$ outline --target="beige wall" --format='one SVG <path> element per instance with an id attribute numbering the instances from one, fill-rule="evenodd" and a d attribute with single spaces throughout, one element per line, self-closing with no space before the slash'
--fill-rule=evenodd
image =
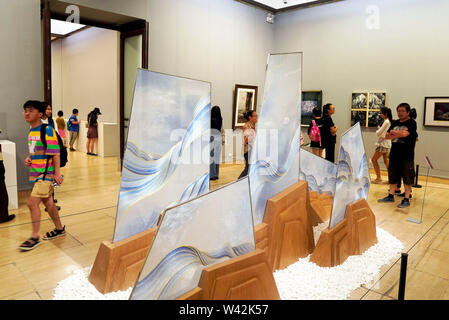
<path id="1" fill-rule="evenodd" d="M 397 119 L 396 108 L 400 102 L 407 102 L 418 111 L 417 119 L 419 140 L 416 146 L 415 162 L 424 166 L 424 156 L 429 155 L 435 167 L 449 171 L 449 149 L 445 147 L 449 140 L 449 129 L 431 129 L 423 126 L 424 100 L 426 96 L 449 96 L 449 43 L 448 39 L 449 25 L 445 16 L 449 9 L 449 0 L 346 0 L 331 4 L 285 13 L 277 17 L 275 25 L 275 40 L 274 51 L 304 51 L 303 90 L 323 90 L 323 103 L 332 102 L 336 107 L 334 121 L 339 128 L 339 136 L 350 127 L 350 116 L 351 94 L 361 90 L 375 91 L 380 90 L 387 92 L 387 105 L 393 109 L 393 117 Z M 363 129 L 364 142 L 369 158 L 374 154 L 375 128 Z M 369 29 L 370 21 L 369 7 L 378 9 L 379 16 L 379 29 Z"/>
<path id="2" fill-rule="evenodd" d="M 150 23 L 149 48 L 149 69 L 160 72 L 212 82 L 212 105 L 219 105 L 222 110 L 225 128 L 232 128 L 232 116 L 233 92 L 235 84 L 259 85 L 259 107 L 262 97 L 266 64 L 268 54 L 272 51 L 274 42 L 273 33 L 274 26 L 265 22 L 265 11 L 233 0 L 134 0 L 127 1 L 115 0 L 108 1 L 95 0 L 75 0 L 69 2 L 99 9 L 146 19 Z"/>
<path id="3" fill-rule="evenodd" d="M 0 107 L 0 117 L 3 116 L 7 126 L 1 129 L 6 132 L 1 136 L 16 143 L 17 182 L 19 190 L 30 188 L 28 181 L 29 168 L 24 165 L 24 160 L 28 154 L 27 139 L 29 128 L 23 117 L 23 105 L 25 101 L 30 99 L 37 100 L 43 100 L 43 84 L 40 24 L 40 0 L 22 0 L 18 1 L 0 0 L 0 41 L 2 45 L 0 52 L 0 93 L 1 100 Z"/>
<path id="4" fill-rule="evenodd" d="M 64 117 L 69 117 L 74 107 L 78 108 L 81 119 L 87 120 L 87 114 L 95 107 L 99 107 L 102 113 L 99 119 L 104 122 L 119 123 L 119 68 L 120 64 L 119 47 L 119 32 L 92 27 L 74 34 L 66 38 L 52 41 L 52 95 L 54 114 L 59 110 L 64 110 Z"/>

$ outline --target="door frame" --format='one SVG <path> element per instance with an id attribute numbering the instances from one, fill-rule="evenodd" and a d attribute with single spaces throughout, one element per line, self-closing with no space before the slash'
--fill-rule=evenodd
<path id="1" fill-rule="evenodd" d="M 124 84 L 125 68 L 124 64 L 125 58 L 125 40 L 128 38 L 139 35 L 142 35 L 142 55 L 141 68 L 148 69 L 148 48 L 149 28 L 149 24 L 146 20 L 145 22 L 133 23 L 124 27 L 120 34 L 120 153 L 121 165 L 123 162 L 125 147 L 125 121 L 130 121 L 125 116 Z"/>
<path id="2" fill-rule="evenodd" d="M 149 22 L 143 19 L 135 17 L 127 16 L 93 8 L 76 5 L 80 8 L 81 13 L 80 18 L 80 24 L 118 31 L 120 34 L 120 58 L 119 77 L 120 85 L 119 116 L 120 138 L 120 158 L 122 164 L 125 147 L 124 134 L 124 40 L 128 37 L 138 35 L 142 35 L 142 68 L 148 69 L 149 41 Z M 61 6 L 66 7 L 72 4 L 68 2 L 63 2 L 56 0 L 41 0 L 41 17 L 43 29 L 42 43 L 43 47 L 43 60 L 44 101 L 52 106 L 51 50 L 51 19 L 65 20 L 71 15 L 60 11 Z"/>

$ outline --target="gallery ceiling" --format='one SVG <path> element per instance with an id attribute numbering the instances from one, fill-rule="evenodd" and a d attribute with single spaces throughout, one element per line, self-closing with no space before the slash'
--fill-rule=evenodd
<path id="1" fill-rule="evenodd" d="M 343 0 L 241 0 L 243 1 L 260 7 L 274 12 L 279 11 L 283 11 L 305 7 L 312 5 L 316 5 L 339 1 Z"/>

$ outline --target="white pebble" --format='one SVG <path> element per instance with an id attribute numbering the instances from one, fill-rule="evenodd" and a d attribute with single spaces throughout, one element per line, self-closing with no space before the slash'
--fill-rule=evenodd
<path id="1" fill-rule="evenodd" d="M 352 292 L 361 286 L 369 283 L 376 279 L 382 266 L 387 264 L 394 259 L 398 259 L 403 249 L 403 244 L 397 239 L 384 230 L 377 228 L 378 243 L 369 248 L 361 255 L 351 256 L 341 265 L 330 268 L 323 268 L 309 261 L 310 256 L 300 259 L 295 263 L 282 270 L 275 271 L 274 276 L 281 299 L 286 300 L 343 300 L 348 298 Z M 103 295 L 88 280 L 91 267 L 75 270 L 72 275 L 60 282 L 54 290 L 54 300 L 128 300 L 132 291 L 132 287 L 124 291 L 113 292 Z M 315 239 L 319 238 L 320 233 L 329 225 L 327 221 L 314 228 Z"/>

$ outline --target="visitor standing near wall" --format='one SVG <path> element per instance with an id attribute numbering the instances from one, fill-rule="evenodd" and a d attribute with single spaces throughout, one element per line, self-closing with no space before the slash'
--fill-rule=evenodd
<path id="1" fill-rule="evenodd" d="M 335 154 L 336 134 L 338 129 L 335 125 L 333 121 L 331 116 L 335 113 L 335 107 L 330 103 L 323 106 L 323 117 L 322 138 L 322 144 L 324 141 L 325 150 L 326 156 L 325 154 L 325 159 L 331 162 L 335 163 Z"/>
<path id="2" fill-rule="evenodd" d="M 323 157 L 323 151 L 325 147 L 322 140 L 322 131 L 323 125 L 322 112 L 320 107 L 315 107 L 312 111 L 312 115 L 313 119 L 309 125 L 308 132 L 309 137 L 311 140 L 310 146 L 312 153 L 320 157 Z M 319 131 L 319 141 L 313 141 L 314 137 L 311 136 L 311 132 L 313 127 L 314 127 L 314 122 Z"/>
<path id="3" fill-rule="evenodd" d="M 222 119 L 221 112 L 219 106 L 214 106 L 211 110 L 211 136 L 210 140 L 211 144 L 211 150 L 210 154 L 211 158 L 210 171 L 210 180 L 215 180 L 219 179 L 219 166 L 221 161 L 222 141 L 223 141 L 222 136 L 223 127 L 222 126 Z"/>
<path id="4" fill-rule="evenodd" d="M 57 129 L 60 136 L 63 140 L 65 146 L 67 146 L 67 142 L 65 128 L 66 130 L 66 124 L 63 118 L 63 110 L 62 112 L 61 110 L 57 112 L 58 117 L 56 120 Z"/>
<path id="5" fill-rule="evenodd" d="M 98 138 L 98 115 L 101 115 L 100 109 L 96 107 L 95 109 L 88 114 L 88 119 L 87 117 L 88 124 L 87 141 L 86 146 L 87 154 L 89 155 L 96 156 L 98 155 L 93 152 L 94 151 L 94 147 L 95 143 Z"/>
<path id="6" fill-rule="evenodd" d="M 400 180 L 395 191 L 395 195 L 397 195 L 400 197 L 405 197 L 405 191 L 401 193 L 401 181 L 403 180 Z M 410 111 L 410 118 L 416 121 L 417 115 L 416 109 L 414 108 L 413 107 Z M 416 141 L 418 141 L 418 132 L 416 135 Z M 410 193 L 410 199 L 412 199 L 412 190 Z M 415 165 L 413 162 L 413 166 L 415 169 Z"/>
<path id="7" fill-rule="evenodd" d="M 409 103 L 400 103 L 397 108 L 398 120 L 394 121 L 391 126 L 386 135 L 386 139 L 391 139 L 392 143 L 390 154 L 390 160 L 388 170 L 389 182 L 390 186 L 388 196 L 377 201 L 380 202 L 394 202 L 394 193 L 398 183 L 403 179 L 405 191 L 404 198 L 398 206 L 400 208 L 411 206 L 409 201 L 415 174 L 414 169 L 414 152 L 417 135 L 417 125 L 415 120 L 410 117 L 410 113 L 411 109 Z"/>
<path id="8" fill-rule="evenodd" d="M 375 184 L 382 183 L 380 168 L 378 162 L 379 157 L 383 157 L 384 162 L 387 169 L 389 160 L 388 159 L 391 147 L 391 140 L 385 138 L 393 120 L 392 115 L 391 109 L 387 107 L 382 107 L 380 111 L 380 115 L 383 120 L 382 126 L 376 131 L 376 133 L 378 140 L 375 145 L 376 149 L 374 154 L 371 160 L 376 174 L 376 179 L 371 182 Z"/>
<path id="9" fill-rule="evenodd" d="M 62 226 L 58 211 L 53 201 L 52 195 L 53 191 L 53 181 L 60 185 L 63 181 L 60 169 L 60 165 L 59 146 L 55 130 L 50 126 L 45 127 L 45 145 L 41 138 L 42 117 L 46 111 L 46 105 L 38 101 L 31 100 L 26 102 L 23 107 L 24 111 L 24 119 L 31 127 L 28 137 L 29 154 L 24 163 L 30 168 L 29 182 L 34 184 L 33 189 L 27 203 L 30 212 L 32 224 L 32 233 L 30 238 L 21 244 L 19 248 L 23 251 L 28 251 L 33 249 L 40 244 L 39 235 L 41 212 L 39 207 L 40 201 L 44 204 L 55 226 L 54 230 L 46 233 L 43 239 L 47 240 L 66 235 L 65 226 Z"/>
<path id="10" fill-rule="evenodd" d="M 246 176 L 248 174 L 249 166 L 249 162 L 250 156 L 254 142 L 256 133 L 255 132 L 255 126 L 259 117 L 255 111 L 248 111 L 244 116 L 247 121 L 243 127 L 243 143 L 244 151 L 245 167 L 241 174 L 240 173 L 239 179 Z"/>
<path id="11" fill-rule="evenodd" d="M 15 214 L 9 215 L 8 209 L 9 201 L 5 179 L 5 169 L 3 161 L 2 151 L 2 147 L 0 143 L 0 223 L 4 223 L 12 220 L 15 218 Z"/>
<path id="12" fill-rule="evenodd" d="M 72 112 L 72 114 L 68 121 L 68 124 L 67 124 L 70 135 L 70 139 L 69 143 L 70 151 L 77 151 L 73 147 L 78 137 L 79 131 L 79 125 L 81 121 L 77 118 L 79 113 L 78 109 L 74 108 Z"/>

